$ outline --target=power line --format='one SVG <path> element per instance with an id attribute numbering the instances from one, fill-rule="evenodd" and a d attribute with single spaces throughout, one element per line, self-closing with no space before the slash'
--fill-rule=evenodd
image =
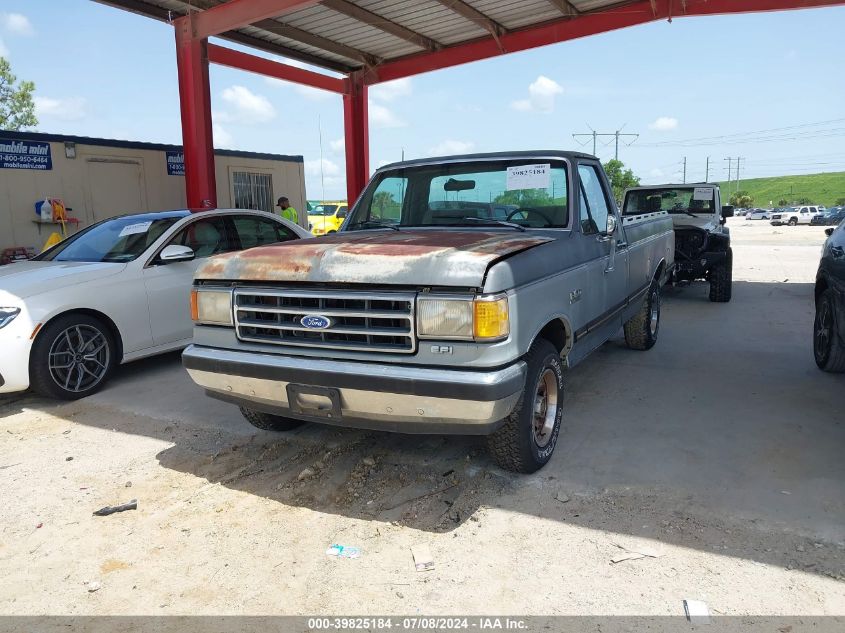
<path id="1" fill-rule="evenodd" d="M 572 134 L 573 138 L 583 146 L 585 143 L 581 143 L 578 140 L 579 137 L 585 137 L 592 138 L 593 148 L 592 154 L 596 156 L 596 151 L 597 139 L 600 137 L 613 137 L 614 140 L 608 142 L 604 145 L 608 145 L 612 142 L 615 142 L 615 147 L 614 158 L 618 161 L 619 151 L 619 140 L 623 137 L 633 137 L 632 142 L 625 144 L 629 146 L 635 142 L 639 136 L 639 134 L 633 133 L 621 133 L 621 128 L 612 133 L 598 133 L 590 127 L 591 132 L 589 133 Z"/>
<path id="2" fill-rule="evenodd" d="M 777 132 L 783 132 L 843 122 L 845 118 L 838 118 L 829 120 L 795 125 L 782 127 L 712 136 L 699 137 L 674 141 L 666 141 L 654 143 L 642 143 L 638 145 L 642 147 L 678 146 L 678 144 L 716 142 L 727 140 L 738 142 L 745 141 L 736 137 L 763 135 L 770 135 Z M 821 132 L 821 130 L 813 131 L 814 132 Z"/>

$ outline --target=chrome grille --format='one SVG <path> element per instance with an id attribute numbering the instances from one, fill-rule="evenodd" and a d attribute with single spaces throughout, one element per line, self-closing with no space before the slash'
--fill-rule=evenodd
<path id="1" fill-rule="evenodd" d="M 415 297 L 413 293 L 374 293 L 350 291 L 321 291 L 241 288 L 234 291 L 234 304 L 235 322 L 238 338 L 244 341 L 317 348 L 324 348 L 378 352 L 413 353 L 416 348 L 414 307 Z M 328 326 L 320 329 L 306 327 L 301 323 L 305 316 L 319 316 L 328 320 Z"/>

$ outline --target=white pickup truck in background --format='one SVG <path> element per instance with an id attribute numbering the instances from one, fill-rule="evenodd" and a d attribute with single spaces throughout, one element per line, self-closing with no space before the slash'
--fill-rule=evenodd
<path id="1" fill-rule="evenodd" d="M 775 226 L 785 225 L 794 226 L 800 224 L 809 225 L 814 217 L 823 214 L 825 210 L 825 206 L 808 205 L 803 206 L 793 207 L 782 209 L 780 212 L 772 214 L 770 223 Z"/>

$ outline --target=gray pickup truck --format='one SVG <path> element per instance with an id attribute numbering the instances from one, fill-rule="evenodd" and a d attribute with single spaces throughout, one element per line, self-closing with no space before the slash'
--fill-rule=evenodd
<path id="1" fill-rule="evenodd" d="M 306 421 L 395 432 L 487 435 L 492 455 L 503 468 L 533 473 L 549 460 L 559 437 L 563 406 L 563 374 L 623 328 L 629 347 L 649 350 L 658 338 L 661 288 L 675 260 L 672 221 L 664 211 L 620 217 L 600 162 L 590 155 L 556 151 L 532 151 L 421 159 L 379 168 L 336 235 L 261 247 L 213 258 L 196 273 L 192 296 L 194 340 L 182 359 L 193 380 L 211 396 L 238 405 L 248 421 L 261 429 L 288 430 Z"/>

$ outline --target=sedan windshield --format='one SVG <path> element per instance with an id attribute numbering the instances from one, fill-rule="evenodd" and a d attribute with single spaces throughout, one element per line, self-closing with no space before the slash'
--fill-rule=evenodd
<path id="1" fill-rule="evenodd" d="M 105 221 L 91 227 L 87 230 L 69 238 L 44 254 L 39 259 L 50 261 L 87 262 L 128 262 L 137 258 L 163 234 L 165 230 L 178 221 L 180 217 L 167 217 L 147 220 L 144 216 L 126 216 Z"/>
<path id="2" fill-rule="evenodd" d="M 536 158 L 532 163 L 525 160 L 499 160 L 487 162 L 446 163 L 390 170 L 379 174 L 368 187 L 347 223 L 347 229 L 356 230 L 386 227 L 390 228 L 436 226 L 466 227 L 497 226 L 509 223 L 529 228 L 564 228 L 568 225 L 567 182 L 566 165 L 562 162 L 538 162 Z"/>

